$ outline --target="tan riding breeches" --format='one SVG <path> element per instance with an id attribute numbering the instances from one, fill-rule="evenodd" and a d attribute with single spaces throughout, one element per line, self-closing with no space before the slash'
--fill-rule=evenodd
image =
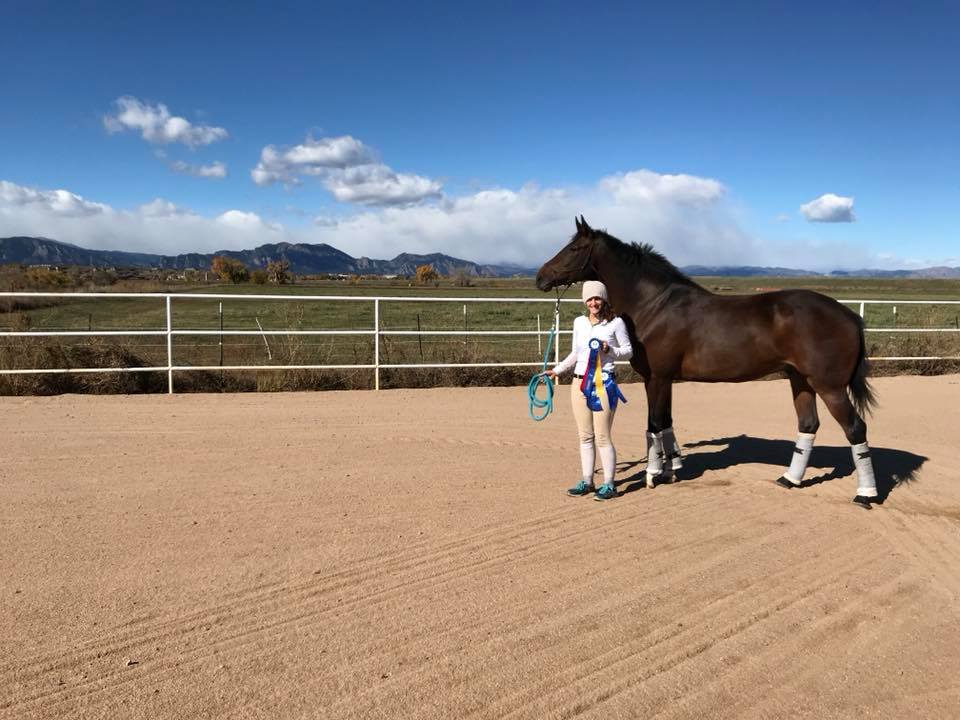
<path id="1" fill-rule="evenodd" d="M 587 407 L 586 399 L 580 389 L 580 379 L 574 378 L 571 384 L 571 405 L 577 426 L 581 444 L 593 443 L 598 447 L 612 446 L 611 431 L 616 409 L 610 409 L 608 397 L 606 392 L 600 392 L 601 404 L 604 410 L 594 411 Z"/>

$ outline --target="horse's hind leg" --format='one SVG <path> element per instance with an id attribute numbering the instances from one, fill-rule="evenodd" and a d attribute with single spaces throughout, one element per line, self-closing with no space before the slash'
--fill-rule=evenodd
<path id="1" fill-rule="evenodd" d="M 804 475 L 808 465 L 819 423 L 816 402 L 816 397 L 813 389 L 805 378 L 800 375 L 796 370 L 788 372 L 796 412 L 798 420 L 798 437 L 789 467 L 785 473 L 777 480 L 778 484 L 788 488 L 802 485 Z"/>
<path id="2" fill-rule="evenodd" d="M 853 407 L 845 388 L 820 392 L 821 397 L 833 416 L 841 426 L 851 447 L 854 462 L 858 477 L 857 494 L 853 501 L 867 506 L 876 501 L 878 496 L 870 450 L 867 441 L 867 425 Z"/>

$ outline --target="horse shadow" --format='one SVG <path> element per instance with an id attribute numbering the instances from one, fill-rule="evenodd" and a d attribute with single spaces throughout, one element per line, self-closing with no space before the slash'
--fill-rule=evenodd
<path id="1" fill-rule="evenodd" d="M 766 464 L 776 467 L 770 479 L 775 480 L 787 469 L 795 444 L 786 440 L 776 440 L 740 435 L 683 444 L 685 451 L 701 448 L 719 448 L 711 452 L 684 453 L 683 467 L 676 475 L 676 481 L 695 480 L 710 470 L 721 470 L 742 464 Z M 871 447 L 878 494 L 877 504 L 882 504 L 895 487 L 918 480 L 920 468 L 929 458 L 902 450 Z M 799 487 L 808 487 L 853 475 L 855 468 L 849 446 L 814 446 L 807 469 L 823 470 L 821 474 L 806 478 Z M 622 494 L 645 488 L 645 474 L 642 469 L 620 482 Z M 623 469 L 629 470 L 643 464 L 644 459 L 620 464 Z"/>

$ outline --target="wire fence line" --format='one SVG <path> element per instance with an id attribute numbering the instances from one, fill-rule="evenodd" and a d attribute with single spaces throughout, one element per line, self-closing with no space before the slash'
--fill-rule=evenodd
<path id="1" fill-rule="evenodd" d="M 384 369 L 534 367 L 542 365 L 542 355 L 526 360 L 502 362 L 385 362 L 382 356 L 382 341 L 422 342 L 422 338 L 477 337 L 497 341 L 520 337 L 537 337 L 539 350 L 544 337 L 552 334 L 569 335 L 572 331 L 560 328 L 560 303 L 580 303 L 576 298 L 362 296 L 352 295 L 213 294 L 201 293 L 136 293 L 0 292 L 0 298 L 53 298 L 80 301 L 95 299 L 121 299 L 158 300 L 163 302 L 163 327 L 154 329 L 114 329 L 18 330 L 0 331 L 0 338 L 45 337 L 131 337 L 156 338 L 161 342 L 147 343 L 143 347 L 165 348 L 165 362 L 144 367 L 81 367 L 0 369 L 0 374 L 166 372 L 168 393 L 175 392 L 174 373 L 191 371 L 327 370 L 371 370 L 374 375 L 374 389 L 380 390 L 380 372 Z M 307 303 L 327 302 L 372 305 L 372 327 L 309 329 L 264 329 L 257 318 L 258 329 L 223 328 L 223 303 L 226 299 L 231 302 L 272 301 Z M 327 337 L 366 337 L 372 340 L 369 362 L 280 364 L 232 364 L 223 362 L 222 348 L 227 347 L 249 347 L 255 343 L 223 343 L 224 336 L 254 336 L 263 340 L 270 357 L 268 337 L 299 336 L 317 339 Z M 538 314 L 536 330 L 496 329 L 470 329 L 466 327 L 467 305 L 476 303 L 509 304 L 530 304 L 551 306 L 551 322 L 542 328 Z M 395 303 L 442 303 L 463 304 L 464 327 L 460 329 L 420 329 L 417 315 L 417 329 L 390 329 L 382 326 L 382 308 Z M 924 333 L 950 334 L 960 332 L 960 320 L 952 327 L 903 327 L 898 325 L 898 309 L 916 306 L 960 306 L 960 300 L 839 300 L 852 308 L 864 319 L 870 307 L 892 308 L 891 320 L 882 320 L 887 326 L 865 328 L 866 332 L 891 334 Z M 220 328 L 211 329 L 174 327 L 173 301 L 179 305 L 199 301 L 218 301 L 220 305 Z M 195 343 L 192 347 L 221 348 L 221 361 L 217 364 L 179 364 L 174 362 L 174 337 L 220 337 L 219 343 Z M 960 355 L 881 355 L 868 358 L 876 361 L 960 360 Z M 558 341 L 553 348 L 553 362 L 559 362 L 561 345 Z"/>

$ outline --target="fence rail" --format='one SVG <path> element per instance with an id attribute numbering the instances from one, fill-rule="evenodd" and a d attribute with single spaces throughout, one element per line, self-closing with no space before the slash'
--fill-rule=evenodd
<path id="1" fill-rule="evenodd" d="M 528 336 L 569 335 L 572 331 L 559 329 L 560 303 L 579 303 L 576 299 L 484 297 L 441 297 L 225 294 L 189 293 L 136 293 L 0 292 L 0 298 L 69 298 L 79 300 L 98 298 L 127 298 L 164 300 L 165 330 L 68 330 L 46 331 L 0 331 L 0 337 L 78 337 L 153 336 L 166 338 L 166 364 L 146 367 L 0 369 L 0 375 L 14 375 L 68 373 L 167 372 L 168 393 L 174 393 L 174 372 L 195 371 L 326 370 L 368 369 L 374 372 L 374 388 L 380 390 L 380 370 L 387 369 L 515 367 L 540 366 L 542 360 L 517 362 L 433 363 L 381 363 L 380 341 L 383 336 Z M 345 364 L 215 365 L 178 365 L 174 363 L 173 340 L 175 336 L 228 336 L 373 336 L 372 362 Z M 368 329 L 293 330 L 175 329 L 173 325 L 173 300 L 182 301 L 210 300 L 249 301 L 324 302 L 373 303 L 373 327 Z M 389 330 L 380 327 L 381 306 L 390 303 L 509 303 L 529 303 L 553 306 L 553 320 L 549 329 L 526 330 Z M 895 318 L 898 306 L 925 305 L 960 305 L 960 301 L 932 300 L 840 300 L 845 305 L 854 306 L 863 318 L 869 305 L 892 305 Z M 960 327 L 925 328 L 913 327 L 867 328 L 866 333 L 958 333 Z M 960 360 L 960 356 L 876 356 L 868 359 L 879 361 Z M 555 342 L 553 350 L 554 362 L 560 362 L 560 342 Z"/>

